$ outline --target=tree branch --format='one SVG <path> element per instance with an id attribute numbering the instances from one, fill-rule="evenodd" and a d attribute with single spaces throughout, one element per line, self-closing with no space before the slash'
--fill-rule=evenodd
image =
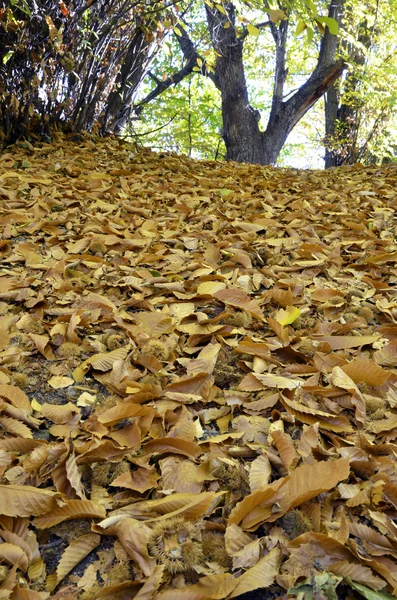
<path id="1" fill-rule="evenodd" d="M 185 66 L 176 73 L 167 78 L 161 82 L 150 73 L 150 75 L 157 83 L 156 87 L 142 100 L 134 105 L 136 110 L 151 101 L 161 94 L 172 85 L 176 85 L 190 74 L 195 72 L 194 67 L 200 67 L 200 74 L 209 77 L 219 90 L 219 82 L 217 76 L 207 68 L 206 61 L 200 56 L 195 47 L 186 30 L 180 27 L 180 35 L 174 31 L 186 62 Z M 201 64 L 199 66 L 199 60 Z"/>
<path id="2" fill-rule="evenodd" d="M 289 132 L 308 110 L 314 105 L 317 100 L 329 90 L 346 67 L 346 63 L 342 59 L 335 61 L 335 54 L 338 42 L 338 36 L 330 33 L 327 26 L 322 39 L 317 64 L 310 77 L 289 100 L 283 103 L 281 109 L 283 113 L 291 116 Z M 329 8 L 328 16 L 335 19 L 340 26 L 344 0 L 331 0 Z"/>

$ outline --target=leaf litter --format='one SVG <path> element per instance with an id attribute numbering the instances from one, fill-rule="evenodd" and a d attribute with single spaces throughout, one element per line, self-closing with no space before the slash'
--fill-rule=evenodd
<path id="1" fill-rule="evenodd" d="M 0 598 L 16 600 L 72 599 L 201 600 L 232 598 L 393 598 L 397 593 L 397 371 L 397 254 L 395 212 L 396 167 L 349 167 L 322 172 L 196 161 L 170 154 L 156 154 L 116 139 L 59 136 L 50 144 L 19 143 L 0 156 L 1 235 L 0 314 Z"/>

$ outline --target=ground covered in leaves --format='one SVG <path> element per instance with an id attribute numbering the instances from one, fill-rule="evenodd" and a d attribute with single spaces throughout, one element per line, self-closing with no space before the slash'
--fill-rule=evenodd
<path id="1" fill-rule="evenodd" d="M 396 167 L 351 167 L 325 172 L 287 170 L 192 160 L 143 150 L 116 139 L 100 140 L 59 137 L 51 144 L 19 144 L 0 155 L 1 246 L 0 295 L 0 599 L 221 600 L 226 598 L 277 599 L 392 598 L 397 592 L 397 320 Z"/>

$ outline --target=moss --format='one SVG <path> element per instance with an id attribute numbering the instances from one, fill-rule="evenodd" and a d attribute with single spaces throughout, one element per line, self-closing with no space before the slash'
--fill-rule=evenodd
<path id="1" fill-rule="evenodd" d="M 106 571 L 106 579 L 104 575 L 103 578 L 107 585 L 116 585 L 122 583 L 131 579 L 131 573 L 130 564 L 123 562 L 125 563 L 118 563 L 111 567 Z"/>
<path id="2" fill-rule="evenodd" d="M 113 469 L 111 467 L 110 471 L 111 473 L 110 478 L 110 482 L 113 482 L 116 478 L 124 473 L 129 472 L 131 471 L 130 466 L 128 462 L 123 460 L 115 465 Z"/>
<path id="3" fill-rule="evenodd" d="M 125 341 L 123 336 L 119 334 L 110 334 L 106 339 L 106 345 L 109 350 L 114 350 L 125 345 Z"/>
<path id="4" fill-rule="evenodd" d="M 143 384 L 154 385 L 159 385 L 159 377 L 153 374 L 147 374 L 140 379 L 139 382 Z"/>
<path id="5" fill-rule="evenodd" d="M 252 316 L 248 313 L 240 311 L 237 311 L 231 315 L 223 320 L 224 323 L 230 325 L 237 327 L 249 328 L 252 323 Z"/>
<path id="6" fill-rule="evenodd" d="M 387 406 L 387 402 L 382 398 L 372 396 L 365 394 L 364 399 L 365 403 L 366 411 L 371 420 L 378 420 L 384 417 Z"/>
<path id="7" fill-rule="evenodd" d="M 0 583 L 2 583 L 5 579 L 8 573 L 9 569 L 4 565 L 0 565 Z"/>
<path id="8" fill-rule="evenodd" d="M 237 465 L 226 464 L 222 461 L 214 470 L 212 474 L 215 476 L 220 483 L 222 488 L 226 488 L 230 491 L 249 492 L 249 488 L 247 483 L 242 476 L 239 471 L 239 466 Z"/>
<path id="9" fill-rule="evenodd" d="M 10 345 L 19 347 L 20 348 L 24 349 L 32 346 L 32 343 L 30 339 L 27 334 L 20 332 L 14 332 L 11 337 L 9 341 Z"/>
<path id="10" fill-rule="evenodd" d="M 35 319 L 29 314 L 24 314 L 21 318 L 17 324 L 18 329 L 28 333 L 41 334 L 45 332 L 45 329 L 43 325 L 39 320 Z"/>
<path id="11" fill-rule="evenodd" d="M 243 374 L 235 364 L 240 357 L 235 354 L 226 354 L 225 352 L 221 352 L 219 356 L 213 372 L 213 375 L 215 379 L 215 385 L 222 389 L 228 389 L 240 383 L 243 376 Z"/>
<path id="12" fill-rule="evenodd" d="M 111 463 L 101 462 L 93 464 L 92 469 L 92 483 L 106 488 L 109 484 L 111 475 L 110 474 Z"/>
<path id="13" fill-rule="evenodd" d="M 107 253 L 108 249 L 106 245 L 102 242 L 98 240 L 93 240 L 95 241 L 92 241 L 89 247 L 89 251 L 94 254 L 98 253 L 103 255 Z"/>
<path id="14" fill-rule="evenodd" d="M 303 354 L 307 356 L 313 356 L 316 350 L 316 348 L 312 340 L 308 339 L 302 339 L 299 344 L 299 351 Z"/>
<path id="15" fill-rule="evenodd" d="M 357 314 L 365 319 L 368 323 L 372 321 L 374 317 L 374 314 L 370 307 L 362 306 L 357 310 Z"/>

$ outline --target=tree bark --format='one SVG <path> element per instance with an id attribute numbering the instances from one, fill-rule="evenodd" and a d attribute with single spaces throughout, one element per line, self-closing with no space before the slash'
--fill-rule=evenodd
<path id="1" fill-rule="evenodd" d="M 207 21 L 214 49 L 217 55 L 215 73 L 221 93 L 222 105 L 223 129 L 222 134 L 227 150 L 226 159 L 241 162 L 263 163 L 264 158 L 263 151 L 264 140 L 258 124 L 261 114 L 250 106 L 243 62 L 243 40 L 237 37 L 235 25 L 235 6 L 231 3 L 223 3 L 226 15 L 215 8 L 211 9 L 206 3 Z M 230 23 L 229 27 L 225 28 L 226 23 Z"/>
<path id="2" fill-rule="evenodd" d="M 363 103 L 357 92 L 360 83 L 360 79 L 355 71 L 348 72 L 343 83 L 343 91 L 340 86 L 334 85 L 327 93 L 325 97 L 325 169 L 346 164 L 353 164 L 358 160 L 360 151 L 357 145 L 358 131 L 360 124 L 360 110 Z M 358 39 L 360 45 L 368 49 L 371 44 L 371 38 L 366 21 L 361 27 L 362 31 Z M 351 59 L 357 66 L 362 67 L 365 63 L 365 56 L 362 50 L 357 49 L 352 55 Z"/>

